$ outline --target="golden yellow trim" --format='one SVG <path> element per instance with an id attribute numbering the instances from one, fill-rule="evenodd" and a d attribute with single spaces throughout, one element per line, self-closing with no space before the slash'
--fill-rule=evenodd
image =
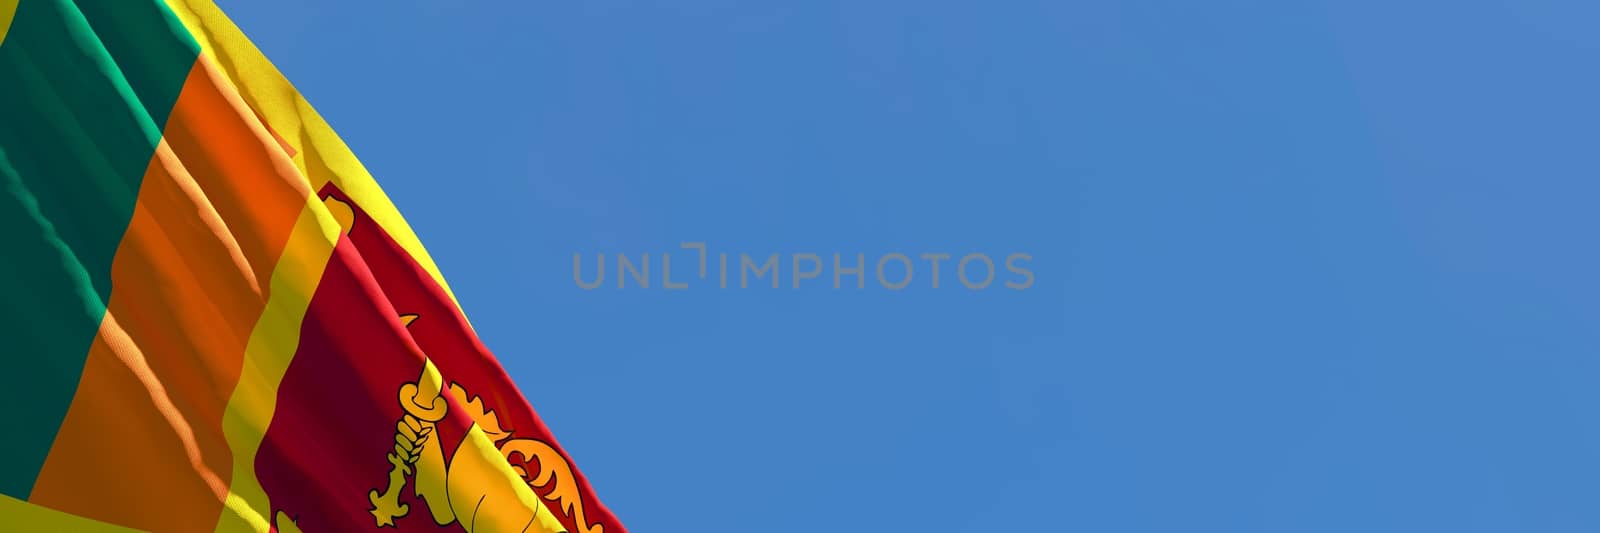
<path id="1" fill-rule="evenodd" d="M 269 531 L 269 501 L 255 474 L 254 464 L 262 440 L 275 412 L 278 388 L 298 347 L 302 321 L 343 230 L 336 209 L 315 198 L 309 199 L 295 225 L 284 253 L 272 275 L 270 294 L 266 308 L 247 342 L 242 373 L 223 415 L 223 432 L 233 457 L 231 482 L 223 510 L 216 525 L 216 531 Z"/>
<path id="2" fill-rule="evenodd" d="M 19 0 L 0 0 L 0 43 L 3 43 L 13 19 Z"/>
<path id="3" fill-rule="evenodd" d="M 113 525 L 58 511 L 0 494 L 0 530 L 9 531 L 53 531 L 57 532 L 114 533 L 134 532 L 138 530 Z"/>

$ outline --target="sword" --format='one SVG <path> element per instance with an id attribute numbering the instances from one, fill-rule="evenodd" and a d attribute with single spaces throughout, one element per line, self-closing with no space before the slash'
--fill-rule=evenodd
<path id="1" fill-rule="evenodd" d="M 406 516 L 410 506 L 399 502 L 399 498 L 409 476 L 414 475 L 413 467 L 418 460 L 424 444 L 434 432 L 436 423 L 443 419 L 448 409 L 448 402 L 442 395 L 443 386 L 442 377 L 431 361 L 425 361 L 424 368 L 417 382 L 403 384 L 399 392 L 399 401 L 406 413 L 397 421 L 394 450 L 386 455 L 391 467 L 389 472 L 387 485 L 381 493 L 376 489 L 369 491 L 370 512 L 374 517 L 378 527 L 393 525 L 394 519 Z M 416 315 L 406 315 L 401 318 L 408 324 Z"/>

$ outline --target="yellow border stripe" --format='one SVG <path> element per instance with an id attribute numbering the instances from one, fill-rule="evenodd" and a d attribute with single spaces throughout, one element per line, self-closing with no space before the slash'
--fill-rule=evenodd
<path id="1" fill-rule="evenodd" d="M 244 358 L 243 372 L 223 414 L 223 433 L 234 458 L 229 492 L 215 528 L 219 531 L 267 531 L 270 520 L 269 501 L 255 474 L 254 464 L 262 439 L 270 424 L 275 410 L 278 388 L 298 347 L 303 318 L 341 234 L 340 224 L 317 197 L 308 197 L 308 202 L 296 223 L 283 256 L 272 275 L 270 296 L 262 316 L 249 338 Z"/>
<path id="2" fill-rule="evenodd" d="M 431 275 L 458 307 L 455 297 L 436 265 L 410 227 L 370 174 L 336 133 L 282 74 L 211 0 L 165 0 L 202 47 L 202 53 L 210 55 L 227 75 L 247 102 L 262 116 L 268 125 L 297 150 L 293 159 L 315 192 L 328 182 L 334 183 L 358 205 Z"/>
<path id="3" fill-rule="evenodd" d="M 19 0 L 0 0 L 0 42 L 2 44 L 12 22 Z"/>
<path id="4" fill-rule="evenodd" d="M 121 527 L 58 511 L 0 494 L 0 529 L 7 531 L 52 531 L 59 532 L 112 533 L 135 532 L 139 530 Z"/>

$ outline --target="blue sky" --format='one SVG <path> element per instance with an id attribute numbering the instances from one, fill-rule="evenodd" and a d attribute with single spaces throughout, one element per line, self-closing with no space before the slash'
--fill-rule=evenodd
<path id="1" fill-rule="evenodd" d="M 1600 227 L 1595 3 L 1570 0 L 1475 2 L 1140 1 L 508 2 L 220 2 L 353 146 L 433 252 L 479 331 L 621 519 L 634 531 L 1036 531 L 1417 532 L 1590 531 L 1600 528 L 1600 327 L 1600 258 L 1593 229 Z M 801 289 L 580 290 L 571 279 L 572 253 L 671 253 L 682 241 L 707 241 L 713 253 L 1031 254 L 1036 283 L 1026 290 L 966 290 L 946 276 L 940 288 L 830 290 L 827 280 Z M 673 272 L 690 272 L 692 254 L 677 252 Z"/>

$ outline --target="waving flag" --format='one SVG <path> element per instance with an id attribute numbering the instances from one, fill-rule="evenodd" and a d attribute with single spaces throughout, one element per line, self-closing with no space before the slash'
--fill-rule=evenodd
<path id="1" fill-rule="evenodd" d="M 0 0 L 0 292 L 0 331 L 6 386 L 0 388 L 0 531 L 75 531 L 512 531 L 623 533 L 620 525 L 473 331 L 419 240 L 348 147 L 210 0 Z"/>

